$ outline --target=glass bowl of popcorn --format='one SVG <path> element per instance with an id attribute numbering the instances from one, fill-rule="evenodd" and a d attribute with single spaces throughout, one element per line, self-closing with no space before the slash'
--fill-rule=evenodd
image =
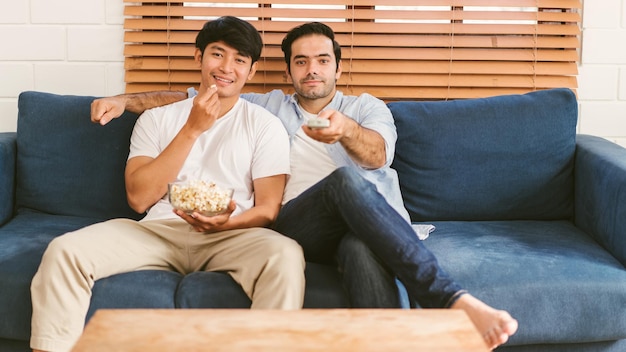
<path id="1" fill-rule="evenodd" d="M 224 188 L 217 186 L 213 181 L 193 180 L 192 181 L 176 182 L 168 184 L 168 195 L 170 203 L 175 209 L 181 210 L 188 214 L 196 212 L 205 216 L 214 216 L 223 213 L 227 210 L 233 194 L 234 189 L 230 188 Z"/>

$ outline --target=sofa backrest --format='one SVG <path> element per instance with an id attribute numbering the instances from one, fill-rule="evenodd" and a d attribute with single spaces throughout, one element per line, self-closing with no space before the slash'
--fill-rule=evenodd
<path id="1" fill-rule="evenodd" d="M 64 96 L 40 92 L 22 92 L 18 100 L 17 151 L 16 180 L 16 206 L 18 210 L 25 208 L 52 214 L 87 217 L 95 219 L 106 219 L 118 217 L 138 218 L 139 214 L 135 213 L 127 204 L 123 175 L 129 148 L 129 140 L 137 115 L 128 113 L 104 126 L 92 123 L 90 119 L 90 104 L 94 98 L 85 96 Z"/>
<path id="2" fill-rule="evenodd" d="M 462 221 L 485 220 L 538 220 L 569 219 L 573 218 L 573 169 L 577 115 L 577 100 L 570 89 L 551 89 L 519 95 L 510 95 L 476 99 L 435 102 L 392 102 L 388 104 L 393 114 L 398 132 L 395 160 L 392 166 L 398 172 L 405 205 L 413 221 L 457 220 Z"/>

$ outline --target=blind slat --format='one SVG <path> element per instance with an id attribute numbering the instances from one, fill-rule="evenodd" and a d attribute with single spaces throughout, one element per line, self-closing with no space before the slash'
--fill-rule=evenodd
<path id="1" fill-rule="evenodd" d="M 479 34 L 488 35 L 496 33 L 500 34 L 517 35 L 570 35 L 575 36 L 580 35 L 580 27 L 576 24 L 541 24 L 537 25 L 525 24 L 512 24 L 508 25 L 498 24 L 466 24 L 414 23 L 410 24 L 402 23 L 368 23 L 358 22 L 354 23 L 339 22 L 327 24 L 336 32 L 342 33 L 375 33 L 398 34 L 406 33 L 409 26 L 411 34 L 449 34 L 453 32 L 457 35 L 472 34 Z M 206 21 L 205 20 L 163 19 L 125 19 L 124 28 L 128 30 L 167 30 L 176 31 L 180 30 L 187 31 L 191 30 L 198 31 Z M 272 31 L 285 33 L 295 26 L 305 23 L 307 21 L 261 21 L 249 20 L 260 31 Z"/>
<path id="2" fill-rule="evenodd" d="M 578 0 L 519 0 L 504 2 L 500 0 L 420 0 L 420 6 L 477 6 L 500 7 L 529 7 L 552 8 L 570 8 L 581 9 L 583 4 Z M 319 5 L 374 6 L 378 5 L 389 6 L 407 6 L 406 0 L 316 0 L 315 4 Z M 225 2 L 229 3 L 270 5 L 278 2 L 274 0 L 263 0 L 259 1 L 243 0 L 230 0 Z M 167 0 L 122 0 L 127 3 L 146 3 L 151 4 L 172 2 Z M 311 4 L 312 0 L 290 0 L 279 2 L 286 4 L 296 4 L 307 5 Z M 184 3 L 201 3 L 206 4 L 207 0 L 188 0 Z"/>
<path id="3" fill-rule="evenodd" d="M 449 35 L 428 35 L 400 34 L 396 35 L 366 34 L 340 34 L 335 37 L 339 43 L 349 43 L 352 39 L 361 46 L 382 47 L 453 47 L 510 48 L 547 48 L 570 49 L 579 48 L 581 42 L 575 37 L 555 36 L 527 37 L 498 35 L 480 36 L 461 36 L 453 37 Z M 124 38 L 125 42 L 146 43 L 165 43 L 169 37 L 169 42 L 175 44 L 184 43 L 194 43 L 197 32 L 186 32 L 147 31 L 145 32 L 126 32 Z M 262 37 L 265 45 L 280 45 L 284 36 L 280 33 L 264 33 Z"/>
<path id="4" fill-rule="evenodd" d="M 423 20 L 428 21 L 447 20 L 451 19 L 460 20 L 522 21 L 576 22 L 580 21 L 580 14 L 570 12 L 539 12 L 517 11 L 502 12 L 484 11 L 416 11 L 361 9 L 316 9 L 254 8 L 220 7 L 208 7 L 156 6 L 147 7 L 137 6 L 128 6 L 123 14 L 130 16 L 195 16 L 218 17 L 232 14 L 236 10 L 239 16 L 256 18 L 260 17 L 267 18 L 318 18 L 341 19 L 372 20 Z"/>

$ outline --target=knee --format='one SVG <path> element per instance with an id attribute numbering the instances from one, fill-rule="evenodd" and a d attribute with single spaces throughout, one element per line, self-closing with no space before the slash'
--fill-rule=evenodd
<path id="1" fill-rule="evenodd" d="M 74 267 L 77 263 L 81 262 L 81 258 L 87 255 L 85 250 L 79 247 L 69 236 L 65 236 L 60 236 L 52 240 L 44 252 L 40 266 L 47 268 L 62 266 L 68 268 Z"/>
<path id="2" fill-rule="evenodd" d="M 290 238 L 282 236 L 283 237 L 279 252 L 279 257 L 281 261 L 288 265 L 296 265 L 303 268 L 305 263 L 303 251 L 302 247 L 294 240 Z"/>
<path id="3" fill-rule="evenodd" d="M 72 257 L 79 252 L 75 247 L 73 242 L 66 236 L 60 236 L 53 239 L 49 244 L 47 248 L 44 253 L 44 258 L 57 258 L 55 259 L 63 258 Z"/>
<path id="4" fill-rule="evenodd" d="M 342 182 L 348 183 L 352 183 L 357 182 L 362 178 L 353 168 L 344 166 L 345 167 L 340 167 L 333 171 L 329 176 L 330 177 Z"/>
<path id="5" fill-rule="evenodd" d="M 267 260 L 266 267 L 272 271 L 283 272 L 303 272 L 305 265 L 305 261 L 302 248 L 295 240 L 279 234 L 276 235 L 272 242 L 270 255 L 267 256 Z"/>
<path id="6" fill-rule="evenodd" d="M 328 176 L 342 191 L 355 193 L 355 195 L 360 195 L 366 190 L 376 190 L 375 186 L 358 173 L 354 168 L 350 167 L 340 167 L 334 171 Z"/>

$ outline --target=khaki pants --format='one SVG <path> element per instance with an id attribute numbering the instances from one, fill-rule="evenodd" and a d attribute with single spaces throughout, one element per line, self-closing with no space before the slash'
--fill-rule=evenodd
<path id="1" fill-rule="evenodd" d="M 126 219 L 116 219 L 90 226 L 54 239 L 49 245 L 31 285 L 33 309 L 31 348 L 49 351 L 68 351 L 82 334 L 85 318 L 90 302 L 92 288 L 96 280 L 120 273 L 150 269 L 172 270 L 183 274 L 199 271 L 225 271 L 240 285 L 252 301 L 252 308 L 275 309 L 298 309 L 302 307 L 304 295 L 304 260 L 301 248 L 296 242 L 269 229 L 259 228 L 225 231 L 212 234 L 205 234 L 194 231 L 187 223 L 179 219 L 139 222 Z"/>

